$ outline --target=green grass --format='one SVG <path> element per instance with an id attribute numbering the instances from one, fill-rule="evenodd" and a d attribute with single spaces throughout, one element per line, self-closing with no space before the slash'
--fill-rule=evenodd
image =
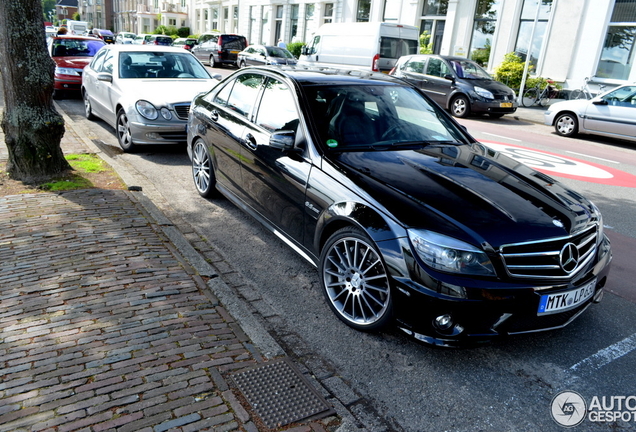
<path id="1" fill-rule="evenodd" d="M 39 188 L 49 191 L 63 191 L 88 188 L 93 187 L 93 184 L 87 179 L 81 176 L 81 173 L 97 173 L 105 171 L 104 162 L 97 156 L 93 154 L 67 154 L 65 157 L 74 170 L 80 174 L 73 173 L 59 180 L 42 184 Z"/>
<path id="2" fill-rule="evenodd" d="M 93 173 L 101 172 L 105 170 L 103 166 L 104 162 L 97 156 L 93 154 L 70 154 L 65 156 L 65 157 L 72 167 L 77 171 Z"/>

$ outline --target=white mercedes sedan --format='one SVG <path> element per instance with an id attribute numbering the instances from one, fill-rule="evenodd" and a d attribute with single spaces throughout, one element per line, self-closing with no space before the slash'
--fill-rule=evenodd
<path id="1" fill-rule="evenodd" d="M 127 152 L 132 152 L 142 145 L 171 144 L 184 144 L 187 138 L 186 127 L 191 100 L 199 93 L 209 91 L 221 77 L 212 77 L 205 68 L 192 54 L 178 47 L 160 46 L 121 45 L 115 44 L 106 46 L 95 55 L 92 61 L 83 71 L 81 90 L 85 107 L 85 114 L 88 119 L 99 117 L 114 127 L 121 148 Z"/>

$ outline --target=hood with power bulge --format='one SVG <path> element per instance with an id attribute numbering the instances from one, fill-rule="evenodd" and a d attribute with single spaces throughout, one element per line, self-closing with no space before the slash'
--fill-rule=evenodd
<path id="1" fill-rule="evenodd" d="M 344 152 L 336 156 L 335 163 L 348 172 L 348 176 L 394 214 L 405 226 L 430 229 L 474 243 L 487 242 L 495 248 L 504 244 L 567 236 L 588 226 L 597 217 L 590 202 L 577 193 L 565 187 L 552 178 L 501 154 L 478 144 L 470 145 L 432 145 L 419 150 Z"/>

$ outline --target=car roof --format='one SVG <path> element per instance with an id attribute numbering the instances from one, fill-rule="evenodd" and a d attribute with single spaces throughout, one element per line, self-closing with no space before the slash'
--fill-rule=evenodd
<path id="1" fill-rule="evenodd" d="M 379 72 L 372 72 L 368 71 L 306 66 L 255 66 L 243 70 L 256 71 L 261 71 L 290 78 L 295 81 L 304 86 L 315 85 L 340 85 L 363 84 L 377 85 L 382 84 L 391 84 L 409 87 L 411 85 L 404 81 Z"/>
<path id="2" fill-rule="evenodd" d="M 188 51 L 180 47 L 169 46 L 159 45 L 145 45 L 123 44 L 112 44 L 107 47 L 111 50 L 118 52 L 167 52 L 184 53 L 188 54 Z"/>

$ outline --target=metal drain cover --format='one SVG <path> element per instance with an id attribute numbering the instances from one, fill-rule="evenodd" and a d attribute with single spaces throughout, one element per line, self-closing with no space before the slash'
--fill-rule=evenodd
<path id="1" fill-rule="evenodd" d="M 239 373 L 233 374 L 232 377 L 238 388 L 242 392 L 253 409 L 262 420 L 268 428 L 280 427 L 298 421 L 323 417 L 336 413 L 325 400 L 293 364 L 289 358 L 283 358 Z"/>

